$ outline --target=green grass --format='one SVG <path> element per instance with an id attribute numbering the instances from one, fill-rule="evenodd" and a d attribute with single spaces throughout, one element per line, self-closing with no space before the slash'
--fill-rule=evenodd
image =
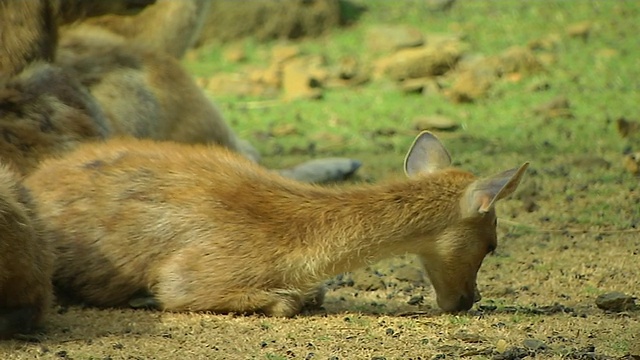
<path id="1" fill-rule="evenodd" d="M 640 69 L 636 34 L 640 32 L 640 1 L 461 1 L 448 13 L 429 12 L 422 1 L 405 0 L 401 5 L 381 0 L 353 2 L 368 7 L 354 26 L 334 31 L 323 38 L 296 43 L 305 54 L 323 54 L 330 68 L 343 56 L 355 56 L 367 63 L 379 57 L 366 49 L 366 31 L 374 24 L 399 24 L 413 26 L 425 33 L 460 33 L 470 46 L 470 53 L 496 55 L 513 46 L 523 46 L 534 39 L 557 38 L 555 48 L 545 51 L 556 60 L 543 71 L 527 76 L 518 82 L 497 81 L 486 98 L 471 104 L 455 104 L 443 96 L 426 97 L 414 94 L 404 94 L 388 81 L 377 81 L 355 88 L 325 90 L 322 100 L 282 102 L 272 98 L 249 98 L 218 94 L 212 94 L 237 132 L 254 144 L 263 155 L 265 166 L 286 167 L 309 157 L 346 156 L 360 159 L 365 163 L 362 172 L 374 180 L 401 173 L 403 156 L 417 131 L 411 126 L 415 118 L 423 115 L 442 114 L 458 121 L 463 127 L 456 135 L 444 135 L 444 141 L 457 163 L 474 172 L 498 171 L 530 160 L 532 169 L 542 174 L 535 180 L 554 189 L 562 188 L 569 178 L 573 181 L 560 192 L 565 196 L 579 197 L 595 190 L 604 197 L 582 201 L 578 207 L 568 202 L 553 205 L 557 211 L 554 220 L 559 224 L 623 228 L 640 220 L 640 207 L 630 208 L 620 201 L 626 198 L 613 183 L 634 184 L 634 178 L 622 169 L 620 156 L 625 144 L 615 132 L 613 121 L 619 117 L 640 119 L 638 103 Z M 198 76 L 265 67 L 271 50 L 278 42 L 262 43 L 249 39 L 235 45 L 245 48 L 248 59 L 242 65 L 224 62 L 222 46 L 211 46 L 199 51 L 195 60 L 186 61 L 186 65 Z M 534 114 L 533 108 L 560 95 L 570 100 L 572 118 L 545 119 Z M 592 21 L 592 32 L 586 41 L 566 35 L 566 27 L 581 21 Z M 586 156 L 601 158 L 611 164 L 611 169 L 593 171 L 589 165 L 577 166 L 573 161 Z M 293 125 L 296 131 L 290 135 L 263 138 L 266 133 L 284 124 Z M 541 81 L 549 85 L 546 91 L 531 91 L 530 86 Z M 376 135 L 378 130 L 394 129 L 396 134 L 385 136 Z M 272 101 L 262 106 L 246 106 L 262 101 Z"/>
<path id="2" fill-rule="evenodd" d="M 544 328 L 550 321 L 561 334 L 573 334 L 574 325 L 562 315 L 543 316 L 524 313 L 501 313 L 501 308 L 525 303 L 532 292 L 550 292 L 542 295 L 545 300 L 559 299 L 557 292 L 572 294 L 569 304 L 582 308 L 604 289 L 594 279 L 579 284 L 569 278 L 585 259 L 575 258 L 576 264 L 567 264 L 560 248 L 576 251 L 591 244 L 576 244 L 574 238 L 586 230 L 590 232 L 583 241 L 602 241 L 603 248 L 622 241 L 616 230 L 626 230 L 640 223 L 640 206 L 636 204 L 638 180 L 622 167 L 622 152 L 631 142 L 621 139 L 615 129 L 615 120 L 621 117 L 640 121 L 640 50 L 636 34 L 640 33 L 640 1 L 545 0 L 459 1 L 450 12 L 430 12 L 422 0 L 405 0 L 401 3 L 381 0 L 353 1 L 368 8 L 353 26 L 333 31 L 325 37 L 296 43 L 304 54 L 322 54 L 329 69 L 345 56 L 356 56 L 363 64 L 370 64 L 382 55 L 369 51 L 366 45 L 367 28 L 381 24 L 414 26 L 425 34 L 444 33 L 460 34 L 469 47 L 469 54 L 497 55 L 513 46 L 525 46 L 533 40 L 555 39 L 551 48 L 536 51 L 536 56 L 553 58 L 543 71 L 524 75 L 520 81 L 496 81 L 486 97 L 469 104 L 452 103 L 445 95 L 427 96 L 403 93 L 389 80 L 374 81 L 352 88 L 325 89 L 321 100 L 281 101 L 277 98 L 251 98 L 211 93 L 237 132 L 257 146 L 266 166 L 275 168 L 289 166 L 311 157 L 342 156 L 357 158 L 363 161 L 360 180 L 376 181 L 393 176 L 402 176 L 403 156 L 418 131 L 412 127 L 416 117 L 439 114 L 454 119 L 462 126 L 455 133 L 438 133 L 452 154 L 455 164 L 479 174 L 496 172 L 530 161 L 531 167 L 520 190 L 528 195 L 527 187 L 536 189 L 533 199 L 540 208 L 530 213 L 523 211 L 523 202 L 516 200 L 501 203 L 500 216 L 509 222 L 500 225 L 502 243 L 497 255 L 488 258 L 480 274 L 501 272 L 500 268 L 527 269 L 522 273 L 502 275 L 487 293 L 501 294 L 504 289 L 526 284 L 538 290 L 482 300 L 498 306 L 496 315 L 487 315 L 489 323 L 503 322 L 508 332 L 516 334 L 519 328 Z M 199 51 L 196 60 L 185 62 L 197 76 L 210 76 L 218 72 L 241 72 L 267 66 L 271 49 L 279 42 L 259 43 L 250 39 L 238 44 L 247 52 L 247 62 L 240 64 L 225 63 L 222 48 L 215 46 Z M 597 344 L 598 353 L 624 354 L 630 350 L 629 336 L 619 338 L 602 337 L 584 340 L 584 344 Z M 545 118 L 536 114 L 533 109 L 559 96 L 569 99 L 571 117 Z M 453 328 L 475 327 L 479 320 L 470 316 L 440 315 L 443 323 Z M 592 30 L 587 40 L 567 36 L 567 27 L 583 21 L 592 22 Z M 369 318 L 353 314 L 348 328 L 366 328 L 371 326 Z M 270 137 L 264 135 L 284 126 L 293 127 L 295 131 L 287 135 Z M 616 318 L 602 318 L 604 332 L 614 331 Z M 547 275 L 568 280 L 552 281 L 547 289 L 541 282 Z M 320 334 L 317 342 L 332 342 L 335 338 Z M 405 331 L 411 332 L 416 322 L 404 321 Z M 509 341 L 509 346 L 518 345 L 522 340 L 515 335 Z M 366 312 L 369 307 L 355 304 L 351 310 Z M 545 90 L 531 91 L 536 84 L 546 84 Z M 604 239 L 594 240 L 600 232 L 608 230 Z M 597 308 L 588 318 L 600 319 Z M 561 348 L 555 348 L 554 356 L 561 358 Z M 544 258 L 542 262 L 532 261 L 530 256 Z M 422 346 L 433 347 L 430 338 Z M 376 338 L 372 332 L 360 336 Z M 534 264 L 532 269 L 517 264 Z M 446 87 L 451 79 L 442 79 Z"/>

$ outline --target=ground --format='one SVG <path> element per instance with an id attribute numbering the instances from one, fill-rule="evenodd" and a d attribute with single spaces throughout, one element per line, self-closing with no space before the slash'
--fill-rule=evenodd
<path id="1" fill-rule="evenodd" d="M 624 153 L 636 150 L 632 136 L 623 139 L 616 130 L 617 119 L 640 120 L 639 1 L 457 1 L 447 10 L 434 1 L 405 0 L 401 2 L 353 1 L 368 8 L 363 12 L 348 6 L 354 18 L 350 27 L 332 30 L 319 38 L 296 41 L 293 45 L 307 55 L 323 55 L 328 68 L 351 56 L 364 66 L 374 63 L 377 56 L 366 39 L 377 26 L 409 26 L 424 34 L 450 34 L 464 43 L 467 58 L 490 57 L 517 46 L 531 50 L 542 68 L 513 70 L 490 76 L 489 85 L 470 97 L 452 96 L 458 70 L 437 77 L 435 91 L 406 92 L 396 80 L 380 77 L 361 84 L 323 88 L 320 98 L 285 101 L 278 91 L 250 95 L 212 94 L 239 133 L 258 147 L 268 167 L 284 167 L 312 157 L 347 156 L 360 159 L 364 164 L 354 182 L 375 182 L 402 176 L 402 157 L 427 116 L 441 116 L 459 126 L 454 131 L 436 131 L 451 152 L 457 165 L 485 176 L 530 161 L 532 165 L 516 195 L 499 205 L 499 248 L 480 268 L 478 286 L 484 298 L 468 313 L 451 315 L 441 313 L 435 304 L 433 290 L 411 257 L 388 260 L 330 281 L 324 308 L 289 319 L 213 314 L 178 314 L 144 311 L 60 307 L 48 320 L 45 332 L 30 341 L 7 341 L 0 343 L 2 359 L 58 358 L 81 359 L 211 358 L 222 359 L 435 359 L 463 357 L 513 359 L 526 357 L 551 358 L 602 359 L 640 356 L 640 311 L 634 308 L 619 312 L 602 310 L 595 305 L 597 296 L 614 291 L 640 296 L 640 180 L 625 167 Z M 277 42 L 260 43 L 250 39 L 239 43 L 203 47 L 186 58 L 185 65 L 200 79 L 223 73 L 239 73 L 266 63 Z M 224 55 L 227 48 L 241 48 L 244 60 Z"/>

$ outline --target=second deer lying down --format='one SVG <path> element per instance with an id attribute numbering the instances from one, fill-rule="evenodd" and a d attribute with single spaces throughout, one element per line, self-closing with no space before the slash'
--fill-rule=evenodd
<path id="1" fill-rule="evenodd" d="M 436 292 L 438 305 L 446 311 L 462 311 L 472 307 L 476 288 L 476 276 L 484 257 L 496 247 L 496 225 L 495 202 L 511 194 L 516 188 L 528 164 L 481 180 L 467 172 L 450 167 L 449 153 L 434 135 L 425 131 L 417 137 L 406 158 L 405 169 L 410 179 L 384 184 L 331 188 L 299 183 L 266 170 L 240 156 L 221 148 L 125 139 L 83 145 L 63 159 L 47 161 L 24 182 L 32 192 L 46 229 L 53 235 L 58 254 L 54 282 L 61 292 L 95 306 L 127 306 L 137 304 L 151 304 L 168 311 L 259 312 L 274 316 L 294 316 L 310 300 L 319 284 L 328 277 L 358 268 L 370 262 L 398 254 L 415 253 L 420 256 Z"/>

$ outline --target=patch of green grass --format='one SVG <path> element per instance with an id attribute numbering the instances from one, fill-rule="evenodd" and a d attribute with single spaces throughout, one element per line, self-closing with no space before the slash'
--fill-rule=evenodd
<path id="1" fill-rule="evenodd" d="M 462 325 L 466 325 L 470 323 L 470 319 L 468 316 L 452 315 L 447 315 L 448 320 L 450 324 L 458 326 Z"/>

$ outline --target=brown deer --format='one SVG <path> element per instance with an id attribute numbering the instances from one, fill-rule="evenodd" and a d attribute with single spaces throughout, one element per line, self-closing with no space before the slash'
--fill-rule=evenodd
<path id="1" fill-rule="evenodd" d="M 99 29 L 94 32 L 87 31 L 85 39 L 75 42 L 74 31 L 81 32 L 77 26 L 64 41 L 71 46 L 85 42 L 91 50 L 81 54 L 82 46 L 73 49 L 65 48 L 61 57 L 57 47 L 58 31 L 56 12 L 67 6 L 88 6 L 91 14 L 112 10 L 105 1 L 53 0 L 22 1 L 0 0 L 0 211 L 0 337 L 33 330 L 40 325 L 50 301 L 52 288 L 50 278 L 53 271 L 53 254 L 44 233 L 40 231 L 38 217 L 31 212 L 29 196 L 19 183 L 21 177 L 32 172 L 44 158 L 58 156 L 73 149 L 81 142 L 104 139 L 114 133 L 161 138 L 170 137 L 178 141 L 215 142 L 251 156 L 251 149 L 236 138 L 215 108 L 170 55 L 162 54 L 155 56 L 151 50 L 137 50 L 136 46 L 122 43 L 123 36 L 103 34 Z M 67 7 L 67 20 L 85 11 L 73 12 Z M 343 169 L 355 171 L 357 164 L 343 164 Z M 93 69 L 92 65 L 106 67 L 104 73 Z M 70 64 L 59 60 L 67 52 Z M 100 50 L 101 41 L 110 45 Z M 105 4 L 105 8 L 96 8 L 97 4 Z M 127 119 L 127 115 L 134 113 L 136 117 Z"/>
<path id="2" fill-rule="evenodd" d="M 19 184 L 17 176 L 4 166 L 0 164 L 0 338 L 8 337 L 16 333 L 27 333 L 37 329 L 40 325 L 51 303 L 53 292 L 51 280 L 53 272 L 53 254 L 51 244 L 42 236 L 39 220 L 33 210 L 30 196 L 24 187 Z"/>
<path id="3" fill-rule="evenodd" d="M 436 292 L 438 305 L 446 311 L 462 311 L 473 307 L 476 287 L 476 275 L 485 256 L 497 246 L 495 202 L 514 192 L 528 164 L 480 180 L 470 173 L 451 167 L 449 153 L 433 134 L 424 131 L 416 138 L 405 160 L 405 169 L 409 179 L 392 183 L 344 187 L 325 187 L 297 182 L 267 170 L 223 148 L 125 139 L 83 145 L 64 158 L 48 160 L 24 182 L 32 192 L 47 232 L 51 234 L 58 253 L 54 283 L 62 293 L 94 306 L 132 306 L 151 305 L 169 311 L 259 312 L 272 316 L 293 316 L 316 295 L 318 284 L 329 277 L 393 255 L 412 253 L 420 255 Z"/>
<path id="4" fill-rule="evenodd" d="M 55 57 L 56 26 L 51 13 L 53 6 L 50 1 L 26 1 L 0 0 L 0 337 L 29 332 L 40 326 L 49 306 L 53 291 L 51 280 L 54 258 L 50 244 L 41 232 L 37 216 L 33 213 L 29 194 L 19 183 L 23 174 L 29 173 L 44 157 L 57 155 L 70 150 L 81 141 L 102 139 L 108 132 L 105 119 L 100 109 L 86 90 L 63 70 L 48 63 Z"/>

